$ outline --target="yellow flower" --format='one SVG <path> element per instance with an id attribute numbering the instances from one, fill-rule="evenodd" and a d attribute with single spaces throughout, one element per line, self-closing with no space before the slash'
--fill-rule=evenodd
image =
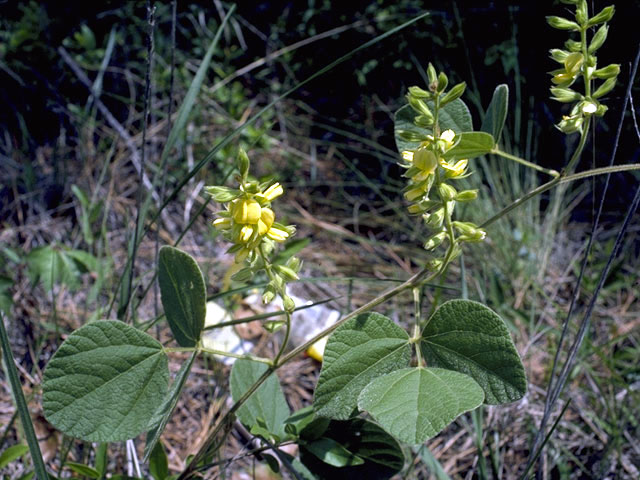
<path id="1" fill-rule="evenodd" d="M 260 205 L 256 200 L 250 199 L 241 199 L 233 201 L 232 208 L 233 218 L 236 223 L 253 225 L 257 224 L 261 216 L 261 209 Z"/>
<path id="2" fill-rule="evenodd" d="M 270 203 L 274 199 L 283 194 L 284 191 L 282 186 L 278 182 L 269 187 L 266 191 L 262 193 L 257 195 L 265 201 Z"/>
<path id="3" fill-rule="evenodd" d="M 452 147 L 454 143 L 455 136 L 455 132 L 450 129 L 443 131 L 440 137 L 440 139 L 444 141 L 445 145 L 445 151 L 446 151 Z"/>
<path id="4" fill-rule="evenodd" d="M 438 164 L 438 160 L 434 152 L 429 149 L 425 148 L 420 148 L 415 151 L 413 158 L 413 165 L 427 175 L 434 172 Z"/>
<path id="5" fill-rule="evenodd" d="M 231 219 L 229 218 L 218 218 L 214 220 L 213 225 L 216 228 L 222 230 L 226 230 L 232 227 Z"/>
<path id="6" fill-rule="evenodd" d="M 268 237 L 273 240 L 279 242 L 283 242 L 289 237 L 289 233 L 286 231 L 280 228 L 276 227 L 271 227 L 266 233 L 267 237 Z"/>
<path id="7" fill-rule="evenodd" d="M 445 174 L 447 178 L 455 178 L 463 175 L 464 174 L 468 164 L 468 159 L 463 159 L 458 161 L 452 165 L 447 162 L 443 160 L 441 162 L 441 166 L 446 170 L 446 174 Z"/>
<path id="8" fill-rule="evenodd" d="M 259 235 L 263 235 L 267 233 L 271 227 L 275 220 L 275 216 L 274 212 L 270 209 L 265 207 L 261 211 L 261 217 L 258 223 L 258 229 Z"/>

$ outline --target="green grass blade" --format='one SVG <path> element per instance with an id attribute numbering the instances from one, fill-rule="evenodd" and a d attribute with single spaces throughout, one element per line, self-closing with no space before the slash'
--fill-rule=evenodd
<path id="1" fill-rule="evenodd" d="M 4 323 L 4 317 L 0 312 L 0 344 L 2 348 L 2 355 L 14 400 L 21 420 L 31 455 L 38 480 L 48 480 L 48 476 L 31 419 L 20 381 L 18 375 Z"/>

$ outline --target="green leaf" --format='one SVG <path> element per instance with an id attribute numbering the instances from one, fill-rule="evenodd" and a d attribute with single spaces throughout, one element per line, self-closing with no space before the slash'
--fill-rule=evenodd
<path id="1" fill-rule="evenodd" d="M 130 439 L 147 430 L 151 417 L 162 402 L 167 390 L 168 377 L 167 356 L 161 344 L 147 334 L 119 321 L 96 321 L 82 327 L 69 335 L 49 362 L 44 372 L 43 393 L 43 407 L 46 418 L 52 425 L 65 434 L 88 441 L 97 442 L 115 442 Z"/>
<path id="2" fill-rule="evenodd" d="M 249 429 L 258 423 L 258 418 L 262 419 L 268 430 L 281 438 L 285 437 L 284 423 L 290 415 L 290 411 L 276 375 L 272 373 L 267 379 L 249 398 L 237 412 L 238 419 Z M 234 362 L 231 372 L 230 384 L 232 397 L 235 403 L 268 369 L 266 364 L 245 359 L 239 359 Z"/>
<path id="3" fill-rule="evenodd" d="M 149 458 L 149 471 L 154 480 L 165 480 L 169 476 L 168 461 L 167 456 L 161 442 L 156 442 Z"/>
<path id="4" fill-rule="evenodd" d="M 305 449 L 327 464 L 336 467 L 343 467 L 363 464 L 364 460 L 351 452 L 334 440 L 326 437 L 322 437 L 305 445 Z"/>
<path id="5" fill-rule="evenodd" d="M 468 376 L 454 371 L 435 368 L 405 368 L 380 377 L 371 382 L 360 394 L 358 404 L 361 409 L 367 411 L 386 430 L 400 440 L 411 445 L 421 444 L 441 431 L 462 413 L 477 408 L 484 401 L 484 393 L 478 384 Z"/>
<path id="6" fill-rule="evenodd" d="M 269 467 L 273 472 L 278 473 L 280 470 L 280 466 L 276 458 L 273 456 L 269 454 L 262 454 L 263 459 L 265 460 Z"/>
<path id="7" fill-rule="evenodd" d="M 82 476 L 94 479 L 100 479 L 100 473 L 95 469 L 87 465 L 79 463 L 73 462 L 67 462 L 64 464 L 74 472 Z"/>
<path id="8" fill-rule="evenodd" d="M 488 107 L 481 127 L 481 131 L 491 134 L 495 140 L 496 143 L 499 142 L 504 125 L 506 120 L 508 108 L 508 98 L 509 92 L 507 84 L 502 84 L 497 86 L 494 91 L 492 99 Z"/>
<path id="9" fill-rule="evenodd" d="M 469 110 L 464 102 L 460 99 L 456 99 L 442 108 L 439 115 L 439 125 L 442 130 L 452 129 L 456 134 L 463 132 L 469 132 L 473 131 L 472 119 Z M 394 130 L 397 149 L 400 152 L 417 148 L 420 143 L 404 140 L 398 132 L 410 130 L 421 132 L 425 135 L 432 134 L 432 130 L 419 127 L 414 124 L 414 119 L 418 114 L 412 109 L 410 105 L 405 105 L 398 110 L 395 115 Z M 426 101 L 429 108 L 433 111 L 435 106 L 432 101 Z"/>
<path id="10" fill-rule="evenodd" d="M 497 314 L 487 307 L 479 303 L 467 300 L 451 300 L 441 305 L 432 316 L 422 333 L 421 349 L 428 365 L 454 370 L 469 375 L 481 386 L 485 393 L 485 402 L 489 404 L 498 404 L 510 402 L 520 399 L 526 392 L 527 383 L 524 368 L 504 322 Z"/>
<path id="11" fill-rule="evenodd" d="M 300 445 L 301 460 L 319 479 L 338 480 L 353 480 L 358 479 L 381 480 L 390 478 L 402 469 L 405 459 L 401 448 L 396 440 L 379 426 L 369 421 L 359 418 L 355 418 L 347 421 L 331 421 L 329 427 L 323 435 L 323 439 L 330 439 L 343 448 L 353 456 L 363 460 L 361 464 L 338 468 L 320 460 L 314 452 L 309 451 L 308 445 Z"/>
<path id="12" fill-rule="evenodd" d="M 458 135 L 457 143 L 448 151 L 444 154 L 444 158 L 449 159 L 471 159 L 489 153 L 494 148 L 495 144 L 493 137 L 489 134 L 484 132 L 463 132 Z"/>
<path id="13" fill-rule="evenodd" d="M 202 274 L 195 260 L 189 255 L 176 248 L 164 245 L 160 250 L 158 263 L 158 277 L 161 293 L 161 298 L 167 320 L 178 344 L 184 347 L 191 347 L 195 346 L 200 337 L 204 324 L 206 313 L 206 289 Z"/>
<path id="14" fill-rule="evenodd" d="M 378 313 L 364 313 L 346 322 L 335 330 L 329 338 L 325 348 L 322 368 L 316 387 L 313 405 L 317 415 L 338 420 L 347 420 L 356 406 L 358 396 L 364 387 L 375 378 L 398 369 L 408 366 L 411 356 L 411 349 L 406 331 L 397 325 L 390 319 Z"/>
<path id="15" fill-rule="evenodd" d="M 0 276 L 0 311 L 4 311 L 5 313 L 9 313 L 13 302 L 12 296 L 10 290 L 13 285 L 13 282 L 11 278 L 4 276 Z"/>
<path id="16" fill-rule="evenodd" d="M 144 452 L 144 461 L 147 461 L 169 420 L 177 404 L 184 385 L 197 356 L 195 351 L 189 359 L 182 365 L 165 397 L 163 402 L 153 416 L 150 422 Z"/>
<path id="17" fill-rule="evenodd" d="M 0 456 L 0 469 L 4 468 L 10 463 L 16 460 L 24 455 L 29 451 L 29 446 L 19 444 L 11 446 L 4 450 Z"/>

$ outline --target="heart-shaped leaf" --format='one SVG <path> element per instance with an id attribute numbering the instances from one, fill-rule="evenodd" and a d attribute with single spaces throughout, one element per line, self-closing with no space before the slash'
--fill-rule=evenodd
<path id="1" fill-rule="evenodd" d="M 281 438 L 285 436 L 285 422 L 291 414 L 276 374 L 271 374 L 267 379 L 249 398 L 236 414 L 239 420 L 250 429 L 255 425 L 262 424 L 269 432 Z M 245 359 L 239 359 L 234 362 L 231 372 L 230 382 L 232 397 L 235 403 L 268 369 L 266 364 Z"/>
<path id="2" fill-rule="evenodd" d="M 314 442 L 300 446 L 301 460 L 320 480 L 354 480 L 358 479 L 377 480 L 384 480 L 390 478 L 402 469 L 404 462 L 404 456 L 401 448 L 396 440 L 379 426 L 369 421 L 359 418 L 354 418 L 347 421 L 331 421 L 321 440 L 330 439 L 343 448 L 350 454 L 362 460 L 362 464 L 337 468 L 320 459 L 313 453 L 309 451 L 308 445 Z"/>
<path id="3" fill-rule="evenodd" d="M 159 251 L 158 277 L 161 293 L 161 298 L 167 320 L 178 344 L 184 347 L 194 347 L 200 338 L 206 315 L 206 289 L 202 274 L 195 260 L 188 254 L 171 246 L 164 246 Z"/>
<path id="4" fill-rule="evenodd" d="M 441 108 L 439 116 L 439 126 L 442 131 L 449 129 L 453 130 L 457 134 L 464 132 L 472 132 L 473 130 L 471 115 L 467 106 L 461 99 L 457 99 Z M 419 132 L 425 135 L 432 134 L 431 130 L 416 126 L 413 119 L 418 115 L 410 105 L 406 105 L 397 110 L 395 117 L 394 128 L 396 144 L 398 151 L 412 150 L 418 147 L 419 143 L 405 140 L 399 134 L 400 131 L 414 131 Z M 432 101 L 426 101 L 428 106 L 433 112 L 434 106 Z"/>
<path id="5" fill-rule="evenodd" d="M 339 443 L 331 438 L 322 437 L 305 445 L 305 449 L 327 464 L 336 467 L 341 467 L 359 465 L 363 464 L 364 460 L 360 457 L 354 454 L 348 450 Z"/>
<path id="6" fill-rule="evenodd" d="M 65 340 L 48 364 L 44 373 L 43 392 L 43 405 L 45 416 L 52 425 L 67 435 L 94 442 L 113 442 L 122 441 L 135 437 L 146 430 L 153 414 L 162 402 L 167 390 L 168 378 L 167 356 L 161 344 L 147 334 L 119 321 L 98 321 L 86 325 L 75 331 Z"/>
<path id="7" fill-rule="evenodd" d="M 478 384 L 468 376 L 454 371 L 435 368 L 405 368 L 380 377 L 371 382 L 360 394 L 358 404 L 361 409 L 369 412 L 382 427 L 401 441 L 411 445 L 421 444 L 438 433 L 462 413 L 477 408 L 484 401 L 484 393 Z"/>
<path id="8" fill-rule="evenodd" d="M 508 86 L 505 84 L 501 84 L 496 87 L 491 102 L 488 107 L 481 127 L 481 131 L 491 134 L 498 143 L 506 120 L 508 107 Z"/>
<path id="9" fill-rule="evenodd" d="M 313 406 L 317 415 L 339 420 L 347 420 L 357 405 L 357 398 L 363 388 L 373 379 L 390 372 L 408 366 L 411 356 L 408 333 L 390 319 L 377 313 L 366 313 L 346 322 L 335 330 L 328 340 L 324 353 L 323 365 L 316 387 Z"/>
<path id="10" fill-rule="evenodd" d="M 421 350 L 429 365 L 457 371 L 471 376 L 485 391 L 485 402 L 489 404 L 498 404 L 511 402 L 520 399 L 526 392 L 527 384 L 524 368 L 504 321 L 493 311 L 480 303 L 467 300 L 451 300 L 441 305 L 432 316 L 422 333 Z"/>

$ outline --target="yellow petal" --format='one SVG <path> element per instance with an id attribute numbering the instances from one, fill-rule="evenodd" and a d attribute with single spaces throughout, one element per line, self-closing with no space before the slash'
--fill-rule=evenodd
<path id="1" fill-rule="evenodd" d="M 443 131 L 440 138 L 448 143 L 452 143 L 455 137 L 455 132 L 450 129 Z"/>
<path id="2" fill-rule="evenodd" d="M 231 220 L 228 218 L 218 218 L 214 220 L 213 225 L 215 228 L 223 230 L 228 229 L 231 227 Z"/>
<path id="3" fill-rule="evenodd" d="M 415 152 L 411 151 L 407 150 L 409 151 L 403 151 L 401 155 L 402 155 L 402 158 L 406 161 L 411 162 L 413 161 L 414 153 Z"/>
<path id="4" fill-rule="evenodd" d="M 241 241 L 245 242 L 249 241 L 254 232 L 254 228 L 248 225 L 245 225 L 242 229 L 240 233 Z"/>
<path id="5" fill-rule="evenodd" d="M 289 234 L 285 231 L 281 229 L 273 227 L 267 231 L 266 235 L 274 241 L 283 242 L 288 238 Z"/>
<path id="6" fill-rule="evenodd" d="M 327 344 L 327 337 L 324 337 L 313 344 L 312 344 L 310 348 L 307 350 L 307 354 L 312 358 L 319 362 L 323 362 L 323 356 L 326 344 Z"/>
<path id="7" fill-rule="evenodd" d="M 283 187 L 278 183 L 276 183 L 272 185 L 261 195 L 269 202 L 281 195 L 283 194 Z"/>
<path id="8" fill-rule="evenodd" d="M 258 202 L 252 199 L 243 199 L 233 206 L 233 217 L 236 223 L 253 225 L 257 223 L 261 215 L 261 208 Z"/>
<path id="9" fill-rule="evenodd" d="M 275 220 L 275 215 L 273 211 L 269 208 L 262 208 L 261 211 L 261 221 L 266 225 L 267 229 L 271 228 L 271 227 Z"/>

